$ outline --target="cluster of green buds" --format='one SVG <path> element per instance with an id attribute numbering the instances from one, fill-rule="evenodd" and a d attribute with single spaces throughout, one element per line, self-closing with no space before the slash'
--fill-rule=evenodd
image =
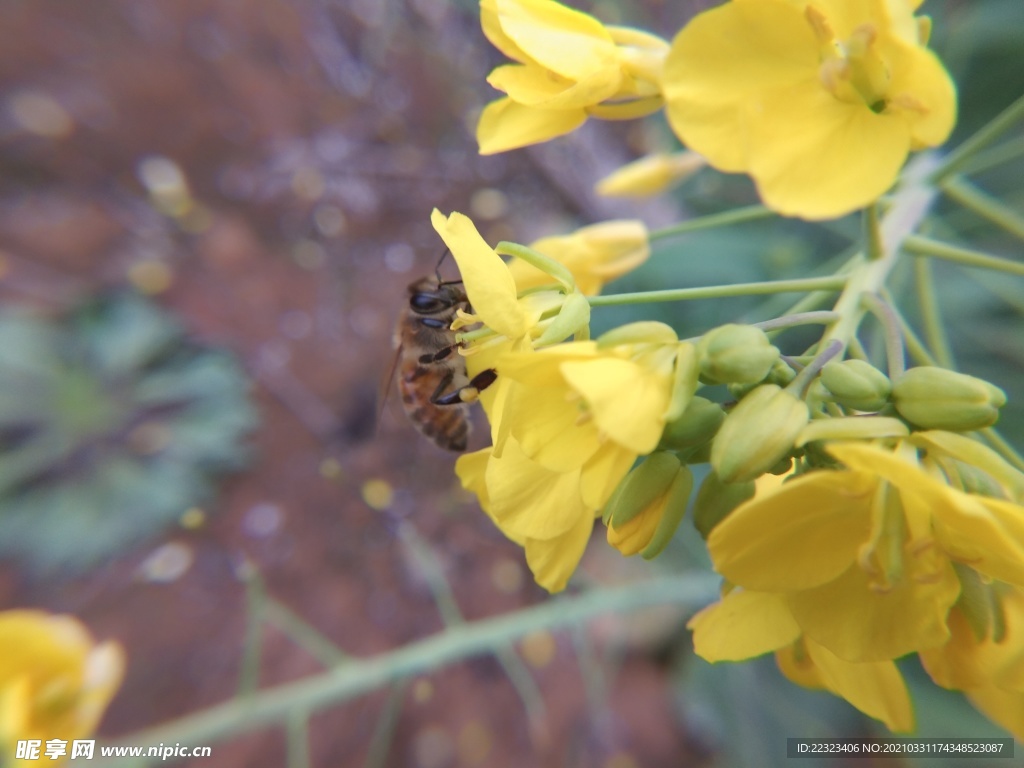
<path id="1" fill-rule="evenodd" d="M 1006 398 L 1001 389 L 981 379 L 938 367 L 922 366 L 903 371 L 893 379 L 862 359 L 833 360 L 840 345 L 825 348 L 805 366 L 784 359 L 763 330 L 754 326 L 730 324 L 710 330 L 692 345 L 693 354 L 678 357 L 676 382 L 690 382 L 675 393 L 676 412 L 667 420 L 657 451 L 642 459 L 617 488 L 603 512 L 610 542 L 624 553 L 651 558 L 660 553 L 685 514 L 693 484 L 688 465 L 707 463 L 711 465 L 694 498 L 694 525 L 705 539 L 716 524 L 755 493 L 755 481 L 765 475 L 781 475 L 834 465 L 834 460 L 817 446 L 824 440 L 895 440 L 923 430 L 970 431 L 993 425 Z M 695 393 L 701 386 L 724 385 L 734 400 L 724 405 Z"/>

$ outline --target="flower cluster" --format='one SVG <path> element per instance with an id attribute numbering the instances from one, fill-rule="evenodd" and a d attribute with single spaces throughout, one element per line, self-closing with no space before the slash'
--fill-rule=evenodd
<path id="1" fill-rule="evenodd" d="M 697 16 L 668 43 L 640 30 L 605 25 L 593 17 L 550 0 L 480 0 L 483 33 L 501 52 L 518 63 L 499 66 L 487 81 L 506 95 L 485 107 L 476 130 L 481 152 L 490 154 L 541 142 L 572 132 L 590 116 L 614 119 L 640 118 L 663 107 L 673 131 L 684 144 L 720 171 L 749 173 L 766 204 L 782 214 L 812 219 L 833 218 L 869 205 L 893 185 L 910 151 L 942 144 L 952 131 L 956 114 L 956 88 L 940 61 L 927 47 L 931 22 L 915 15 L 919 0 L 876 0 L 852 5 L 844 0 L 731 0 Z M 689 165 L 657 156 L 606 184 L 615 193 L 636 194 L 661 190 L 676 176 L 689 174 Z"/>
<path id="2" fill-rule="evenodd" d="M 110 700 L 120 684 L 124 668 L 123 652 L 115 642 L 95 644 L 86 629 L 75 618 L 30 610 L 10 610 L 0 613 L 0 748 L 5 756 L 14 756 L 16 742 L 24 740 L 48 741 L 61 740 L 69 751 L 72 740 L 85 738 L 94 731 Z M 24 765 L 36 764 L 25 760 Z"/>
<path id="3" fill-rule="evenodd" d="M 433 224 L 457 260 L 472 310 L 454 323 L 470 377 L 489 369 L 495 380 L 480 397 L 491 426 L 491 446 L 458 459 L 456 473 L 497 526 L 520 546 L 538 583 L 553 593 L 566 588 L 600 517 L 609 543 L 625 556 L 659 557 L 689 511 L 722 582 L 721 599 L 692 618 L 695 651 L 709 661 L 737 661 L 773 652 L 784 675 L 800 685 L 830 691 L 895 731 L 911 731 L 915 716 L 897 660 L 915 654 L 937 685 L 963 691 L 980 710 L 1021 738 L 1024 731 L 1024 461 L 993 432 L 1007 395 L 994 384 L 938 364 L 890 302 L 886 283 L 934 195 L 937 174 L 907 173 L 886 207 L 877 204 L 896 184 L 910 152 L 943 144 L 956 122 L 956 87 L 928 44 L 931 21 L 916 14 L 922 0 L 730 0 L 695 17 L 668 43 L 640 31 L 610 26 L 551 0 L 480 0 L 487 39 L 516 63 L 496 68 L 488 81 L 507 95 L 486 107 L 477 126 L 480 151 L 487 154 L 552 139 L 576 128 L 591 116 L 620 119 L 644 116 L 660 108 L 683 148 L 644 157 L 603 179 L 597 190 L 610 196 L 662 192 L 705 167 L 750 175 L 767 209 L 783 215 L 826 220 L 865 208 L 865 246 L 825 287 L 811 280 L 799 291 L 840 290 L 833 312 L 798 311 L 755 325 L 727 323 L 689 339 L 662 322 L 635 321 L 590 339 L 590 311 L 605 284 L 648 259 L 651 239 L 682 233 L 688 223 L 650 236 L 639 221 L 606 222 L 530 244 L 488 246 L 465 216 L 434 213 Z M 1008 260 L 926 243 L 919 236 L 910 251 L 1021 274 Z M 769 332 L 818 322 L 826 328 L 812 346 L 782 353 Z M 885 370 L 859 339 L 861 322 L 870 312 L 885 330 Z M 697 221 L 690 231 L 764 213 L 757 207 Z M 929 342 L 942 352 L 941 323 L 932 316 Z M 907 369 L 904 342 L 918 365 Z M 614 301 L 643 301 L 637 293 Z M 671 298 L 694 298 L 694 288 Z"/>
<path id="4" fill-rule="evenodd" d="M 537 582 L 552 592 L 563 589 L 579 563 L 598 517 L 603 518 L 609 543 L 625 555 L 658 556 L 672 537 L 691 502 L 694 464 L 711 466 L 693 499 L 694 524 L 706 540 L 715 569 L 726 579 L 722 601 L 698 614 L 692 622 L 697 653 L 712 661 L 739 660 L 773 651 L 786 675 L 799 684 L 830 690 L 899 732 L 913 727 L 909 697 L 894 660 L 917 653 L 940 685 L 966 689 L 983 710 L 1024 693 L 999 674 L 1013 658 L 1002 617 L 1017 606 L 1024 581 L 1024 475 L 966 433 L 995 423 L 1006 396 L 988 381 L 926 365 L 890 377 L 862 359 L 837 360 L 834 342 L 803 364 L 783 356 L 760 328 L 730 323 L 682 342 L 671 327 L 657 322 L 631 322 L 590 341 L 587 294 L 602 288 L 598 274 L 618 274 L 647 251 L 646 231 L 637 223 L 617 222 L 524 246 L 504 243 L 492 250 L 465 215 L 434 213 L 433 222 L 459 265 L 473 312 L 457 319 L 469 375 L 492 368 L 497 380 L 480 396 L 491 425 L 492 446 L 459 458 L 456 473 L 498 527 L 522 547 Z M 723 384 L 735 399 L 723 405 L 696 393 Z M 1020 733 L 1024 722 L 992 715 Z M 972 674 L 966 677 L 958 660 L 968 657 Z M 516 256 L 506 263 L 498 251 Z"/>

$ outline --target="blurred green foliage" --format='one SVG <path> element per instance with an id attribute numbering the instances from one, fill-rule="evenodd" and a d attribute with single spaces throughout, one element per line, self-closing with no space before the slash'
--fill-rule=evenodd
<path id="1" fill-rule="evenodd" d="M 81 571 L 156 533 L 210 494 L 214 476 L 244 464 L 243 436 L 255 426 L 257 416 L 247 397 L 247 380 L 231 356 L 188 341 L 178 323 L 153 303 L 128 293 L 95 300 L 59 319 L 47 319 L 13 308 L 0 314 L 0 556 L 15 558 L 36 571 Z"/>

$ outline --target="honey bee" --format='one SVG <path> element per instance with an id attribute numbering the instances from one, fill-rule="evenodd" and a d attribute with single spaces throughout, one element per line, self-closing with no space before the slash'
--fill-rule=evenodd
<path id="1" fill-rule="evenodd" d="M 497 376 L 493 369 L 486 369 L 470 379 L 454 332 L 449 328 L 458 310 L 469 311 L 469 302 L 461 281 L 445 282 L 438 276 L 421 278 L 408 286 L 408 305 L 401 313 L 394 333 L 394 344 L 398 348 L 396 362 L 398 374 L 398 384 L 404 410 L 417 429 L 441 448 L 459 452 L 466 450 L 470 426 L 468 403 L 475 399 L 476 395 L 495 381 Z"/>

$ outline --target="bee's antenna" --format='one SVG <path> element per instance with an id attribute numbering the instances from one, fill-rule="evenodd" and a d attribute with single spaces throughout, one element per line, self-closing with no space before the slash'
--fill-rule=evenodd
<path id="1" fill-rule="evenodd" d="M 447 285 L 460 284 L 463 282 L 461 278 L 460 279 L 447 281 L 443 280 L 440 271 L 440 267 L 448 256 L 452 255 L 450 248 L 446 248 L 446 249 L 437 263 L 435 270 L 435 275 L 439 287 Z"/>

